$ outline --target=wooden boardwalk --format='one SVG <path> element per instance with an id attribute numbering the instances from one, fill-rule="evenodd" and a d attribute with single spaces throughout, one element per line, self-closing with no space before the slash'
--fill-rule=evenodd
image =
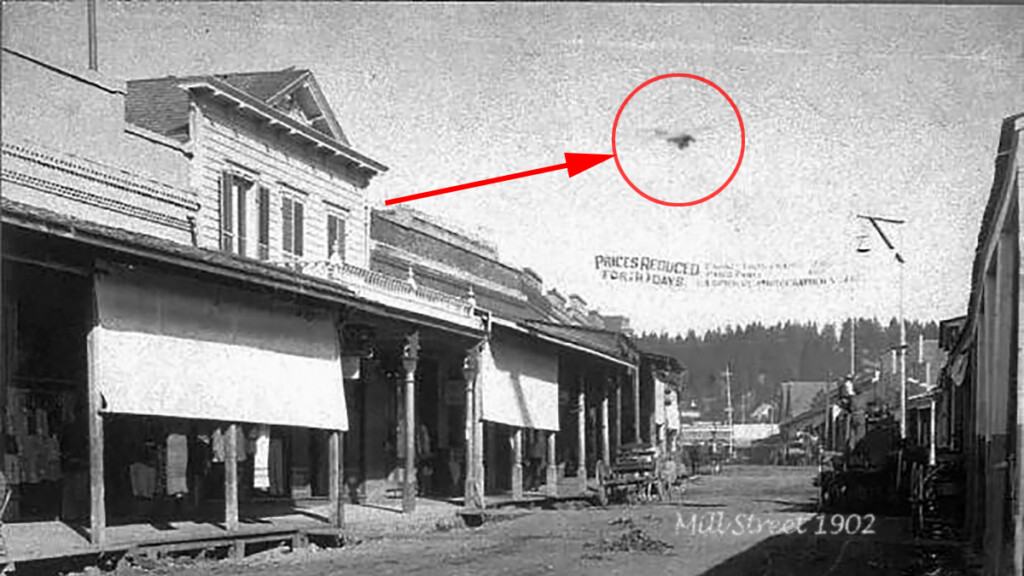
<path id="1" fill-rule="evenodd" d="M 243 556 L 247 545 L 265 542 L 285 542 L 294 547 L 304 546 L 309 539 L 318 538 L 337 543 L 344 534 L 414 530 L 433 527 L 441 520 L 457 520 L 458 506 L 436 500 L 420 499 L 417 503 L 417 510 L 411 514 L 403 514 L 400 509 L 379 505 L 360 505 L 350 504 L 345 506 L 346 521 L 343 529 L 332 528 L 327 520 L 327 505 L 293 509 L 290 513 L 261 517 L 243 516 L 236 531 L 228 531 L 222 523 L 196 521 L 144 522 L 107 526 L 106 541 L 101 547 L 90 543 L 87 530 L 58 521 L 11 523 L 0 526 L 6 549 L 6 557 L 0 555 L 0 571 L 8 565 L 54 559 L 111 554 L 156 554 L 194 550 L 226 548 L 235 556 Z"/>

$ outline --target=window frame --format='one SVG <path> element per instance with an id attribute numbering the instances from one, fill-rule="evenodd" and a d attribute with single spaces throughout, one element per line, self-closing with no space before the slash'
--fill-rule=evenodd
<path id="1" fill-rule="evenodd" d="M 308 194 L 282 183 L 280 187 L 281 191 L 282 231 L 282 252 L 287 258 L 300 259 L 305 255 L 305 235 Z"/>
<path id="2" fill-rule="evenodd" d="M 250 191 L 259 188 L 259 177 L 256 173 L 230 165 L 221 169 L 218 184 L 218 210 L 218 225 L 219 247 L 221 251 L 241 256 L 248 257 L 247 242 L 248 237 L 247 232 L 248 218 L 251 208 L 247 200 Z M 242 187 L 238 186 L 238 182 L 245 182 L 249 186 Z"/>
<path id="3" fill-rule="evenodd" d="M 326 237 L 327 259 L 330 260 L 334 258 L 337 241 L 340 239 L 340 250 L 337 252 L 339 261 L 343 263 L 347 261 L 348 238 L 349 232 L 348 220 L 350 219 L 350 211 L 344 208 L 325 201 Z M 340 225 L 341 235 L 337 236 L 335 242 L 331 242 L 331 228 L 332 220 Z"/>

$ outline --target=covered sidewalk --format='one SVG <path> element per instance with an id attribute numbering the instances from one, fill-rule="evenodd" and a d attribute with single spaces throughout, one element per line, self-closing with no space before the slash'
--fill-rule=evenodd
<path id="1" fill-rule="evenodd" d="M 128 553 L 139 555 L 155 555 L 178 552 L 224 549 L 236 557 L 245 556 L 248 547 L 264 543 L 287 543 L 294 548 L 305 546 L 310 540 L 338 544 L 347 537 L 430 530 L 442 524 L 450 526 L 461 521 L 458 514 L 460 507 L 453 503 L 435 499 L 419 498 L 414 513 L 403 512 L 400 506 L 391 508 L 382 506 L 350 504 L 345 507 L 345 528 L 333 528 L 330 519 L 330 506 L 327 502 L 291 507 L 269 505 L 241 515 L 237 529 L 228 531 L 223 522 L 206 522 L 194 520 L 149 523 L 141 522 L 107 526 L 105 543 L 98 545 L 90 542 L 87 528 L 59 521 L 31 522 L 5 524 L 0 528 L 6 547 L 6 556 L 0 555 L 0 570 L 25 563 L 84 556 L 118 555 Z"/>

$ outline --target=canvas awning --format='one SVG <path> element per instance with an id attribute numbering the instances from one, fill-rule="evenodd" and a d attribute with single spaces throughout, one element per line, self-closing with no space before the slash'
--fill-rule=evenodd
<path id="1" fill-rule="evenodd" d="M 654 411 L 655 424 L 662 425 L 666 423 L 666 412 L 665 408 L 666 400 L 665 394 L 666 390 L 665 382 L 655 376 L 654 379 L 654 402 L 655 406 Z"/>
<path id="2" fill-rule="evenodd" d="M 330 312 L 281 303 L 242 290 L 146 270 L 107 266 L 109 271 L 98 272 L 95 279 L 98 321 L 90 336 L 92 371 L 104 403 L 102 408 L 108 412 L 344 430 L 348 427 L 337 332 Z"/>
<path id="3" fill-rule="evenodd" d="M 666 415 L 666 427 L 670 430 L 678 430 L 680 427 L 680 418 L 677 393 L 673 390 L 668 390 L 666 394 L 666 405 L 665 409 Z"/>
<path id="4" fill-rule="evenodd" d="M 518 427 L 554 431 L 559 431 L 558 394 L 558 358 L 556 354 L 545 350 L 543 346 L 512 336 L 497 337 L 492 339 L 484 345 L 478 379 L 482 392 L 482 418 L 487 421 Z"/>

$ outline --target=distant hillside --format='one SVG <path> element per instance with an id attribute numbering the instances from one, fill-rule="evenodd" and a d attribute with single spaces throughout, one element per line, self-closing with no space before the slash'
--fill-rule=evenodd
<path id="1" fill-rule="evenodd" d="M 639 339 L 648 350 L 677 358 L 687 369 L 683 399 L 688 403 L 693 400 L 712 417 L 721 417 L 726 403 L 724 372 L 726 365 L 731 366 L 733 403 L 739 421 L 741 411 L 750 412 L 763 402 L 771 401 L 777 393 L 779 383 L 790 380 L 821 381 L 850 373 L 849 338 L 849 323 L 845 323 L 837 336 L 836 326 L 786 322 L 767 327 L 756 323 L 737 328 L 711 331 L 698 335 L 691 330 L 685 335 L 642 333 Z M 899 325 L 895 318 L 884 327 L 877 319 L 859 319 L 856 323 L 856 350 L 858 370 L 875 365 L 881 356 L 899 341 Z M 907 322 L 907 341 L 913 343 L 923 333 L 926 339 L 938 338 L 938 323 Z"/>

